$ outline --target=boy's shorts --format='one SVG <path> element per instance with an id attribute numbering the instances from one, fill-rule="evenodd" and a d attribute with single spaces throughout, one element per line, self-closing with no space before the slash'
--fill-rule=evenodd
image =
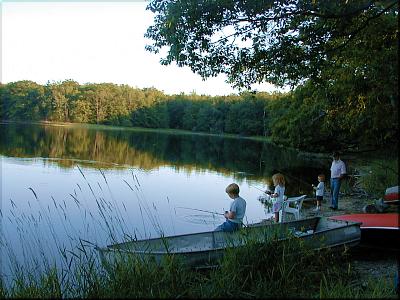
<path id="1" fill-rule="evenodd" d="M 238 230 L 241 228 L 241 224 L 229 221 L 230 220 L 226 220 L 223 224 L 219 225 L 214 231 L 218 231 L 231 232 Z"/>
<path id="2" fill-rule="evenodd" d="M 321 201 L 322 203 L 323 199 L 323 196 L 316 196 L 316 200 L 319 201 Z"/>

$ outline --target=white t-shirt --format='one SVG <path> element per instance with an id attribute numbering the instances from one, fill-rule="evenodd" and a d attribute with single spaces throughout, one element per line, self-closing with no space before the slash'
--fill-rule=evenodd
<path id="1" fill-rule="evenodd" d="M 323 196 L 324 194 L 324 182 L 321 181 L 321 183 L 320 181 L 316 188 L 316 196 Z"/>
<path id="2" fill-rule="evenodd" d="M 234 199 L 230 206 L 230 211 L 234 212 L 235 214 L 235 218 L 233 219 L 229 219 L 229 221 L 236 223 L 242 223 L 245 214 L 246 208 L 246 202 L 242 197 L 238 196 L 238 197 Z"/>
<path id="3" fill-rule="evenodd" d="M 278 185 L 275 187 L 274 194 L 277 194 L 277 197 L 273 198 L 275 200 L 273 201 L 279 202 L 283 202 L 284 198 L 285 188 L 286 187 Z"/>
<path id="4" fill-rule="evenodd" d="M 339 159 L 340 160 L 333 160 L 332 163 L 330 170 L 331 170 L 331 178 L 338 178 L 342 175 L 346 174 L 346 169 L 345 165 L 343 161 Z"/>

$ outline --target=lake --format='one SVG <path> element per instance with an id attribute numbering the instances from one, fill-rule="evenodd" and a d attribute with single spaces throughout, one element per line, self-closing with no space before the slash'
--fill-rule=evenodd
<path id="1" fill-rule="evenodd" d="M 230 207 L 231 199 L 225 194 L 225 187 L 235 181 L 240 187 L 240 194 L 247 202 L 245 223 L 252 223 L 271 216 L 257 199 L 265 185 L 265 180 L 277 172 L 282 172 L 286 179 L 286 195 L 290 197 L 302 194 L 312 195 L 311 183 L 316 183 L 317 176 L 321 171 L 327 175 L 330 161 L 307 158 L 296 151 L 252 139 L 144 130 L 131 130 L 120 128 L 90 125 L 22 124 L 0 124 L 1 193 L 2 243 L 2 266 L 16 263 L 28 264 L 33 258 L 58 260 L 60 249 L 72 249 L 83 242 L 100 246 L 133 238 L 144 238 L 206 231 L 211 230 L 224 221 L 223 216 L 211 212 L 222 213 Z"/>

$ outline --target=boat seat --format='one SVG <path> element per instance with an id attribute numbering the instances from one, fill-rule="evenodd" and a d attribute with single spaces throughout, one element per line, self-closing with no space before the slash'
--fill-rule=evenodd
<path id="1" fill-rule="evenodd" d="M 284 201 L 282 204 L 282 208 L 279 213 L 279 218 L 280 222 L 282 222 L 286 221 L 286 214 L 293 214 L 295 219 L 295 220 L 299 220 L 301 217 L 301 212 L 303 201 L 306 197 L 308 195 L 300 195 L 302 196 L 288 198 L 284 195 Z"/>

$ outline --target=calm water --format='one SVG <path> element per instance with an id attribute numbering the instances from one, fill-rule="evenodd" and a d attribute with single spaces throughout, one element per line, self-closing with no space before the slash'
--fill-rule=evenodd
<path id="1" fill-rule="evenodd" d="M 71 249 L 82 239 L 101 246 L 130 237 L 143 238 L 212 230 L 223 221 L 222 216 L 190 209 L 204 210 L 221 213 L 229 208 L 231 201 L 224 192 L 226 186 L 233 182 L 239 183 L 241 196 L 247 200 L 246 223 L 256 222 L 269 216 L 257 200 L 266 178 L 279 171 L 285 174 L 287 182 L 286 193 L 289 197 L 305 193 L 311 195 L 310 183 L 314 183 L 319 172 L 326 172 L 329 162 L 302 159 L 297 152 L 266 143 L 245 139 L 216 137 L 196 135 L 178 135 L 156 132 L 130 131 L 115 129 L 100 129 L 95 126 L 59 126 L 0 124 L 0 145 L 1 173 L 2 263 L 11 256 L 25 260 L 37 255 L 48 258 L 59 256 L 58 249 Z"/>

